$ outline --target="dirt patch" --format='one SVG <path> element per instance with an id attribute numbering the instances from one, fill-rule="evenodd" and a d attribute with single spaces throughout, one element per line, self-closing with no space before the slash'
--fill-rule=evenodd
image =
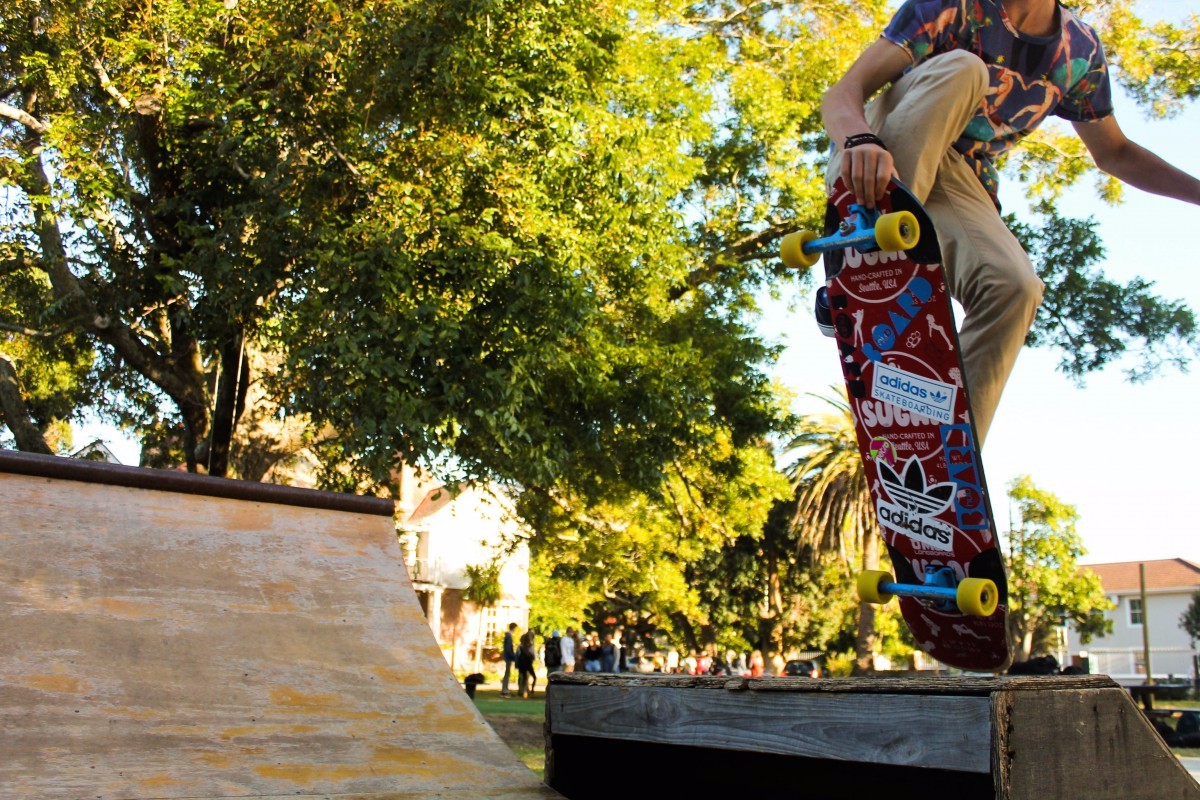
<path id="1" fill-rule="evenodd" d="M 519 748 L 544 748 L 543 723 L 542 718 L 518 715 L 501 715 L 486 715 L 487 721 L 505 743 L 511 748 L 515 750 Z"/>

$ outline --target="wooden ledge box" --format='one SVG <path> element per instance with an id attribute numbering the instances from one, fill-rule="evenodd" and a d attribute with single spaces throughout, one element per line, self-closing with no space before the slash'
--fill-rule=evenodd
<path id="1" fill-rule="evenodd" d="M 958 800 L 1180 800 L 1200 797 L 1200 789 L 1123 689 L 1106 676 L 998 678 L 864 678 L 815 680 L 803 678 L 723 678 L 647 675 L 555 674 L 548 684 L 546 730 L 546 782 L 571 800 L 610 799 L 617 785 L 627 797 L 732 796 L 796 800 L 842 800 L 946 797 Z M 604 777 L 615 773 L 637 777 L 634 785 L 616 784 Z"/>

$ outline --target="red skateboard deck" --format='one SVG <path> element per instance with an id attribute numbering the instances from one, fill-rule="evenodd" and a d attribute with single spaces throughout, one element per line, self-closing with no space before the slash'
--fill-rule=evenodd
<path id="1" fill-rule="evenodd" d="M 827 292 L 848 396 L 855 420 L 858 444 L 883 537 L 899 584 L 922 584 L 927 567 L 950 567 L 957 582 L 967 577 L 991 579 L 999 592 L 998 608 L 989 616 L 970 616 L 947 604 L 900 596 L 901 611 L 920 648 L 941 662 L 964 669 L 986 671 L 1002 669 L 1009 659 L 1006 631 L 1007 584 L 970 409 L 954 317 L 933 224 L 918 201 L 902 186 L 894 182 L 879 204 L 880 212 L 909 211 L 919 220 L 920 240 L 907 252 L 861 252 L 852 246 L 825 253 Z M 854 198 L 839 179 L 830 193 L 826 234 L 850 216 Z"/>

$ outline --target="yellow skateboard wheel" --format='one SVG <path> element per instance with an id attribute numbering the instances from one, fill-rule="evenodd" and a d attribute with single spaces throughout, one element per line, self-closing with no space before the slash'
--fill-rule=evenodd
<path id="1" fill-rule="evenodd" d="M 820 253 L 809 254 L 803 251 L 803 244 L 821 237 L 818 233 L 811 231 L 787 234 L 781 242 L 780 251 L 781 259 L 788 268 L 799 269 L 805 269 L 815 265 L 820 258 Z"/>
<path id="2" fill-rule="evenodd" d="M 856 580 L 858 595 L 862 602 L 874 604 L 885 604 L 891 601 L 895 595 L 880 591 L 880 584 L 886 582 L 893 582 L 893 576 L 886 571 L 869 570 L 859 573 Z"/>
<path id="3" fill-rule="evenodd" d="M 994 613 L 998 605 L 999 593 L 995 583 L 989 579 L 979 578 L 965 578 L 959 584 L 957 588 L 956 602 L 959 610 L 968 615 L 986 617 Z"/>
<path id="4" fill-rule="evenodd" d="M 881 250 L 889 252 L 906 251 L 917 245 L 920 235 L 920 228 L 916 217 L 910 211 L 899 211 L 880 216 L 876 222 L 874 230 L 877 243 Z"/>

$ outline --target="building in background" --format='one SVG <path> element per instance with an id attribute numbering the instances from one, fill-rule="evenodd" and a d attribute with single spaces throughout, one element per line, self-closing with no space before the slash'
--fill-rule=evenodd
<path id="1" fill-rule="evenodd" d="M 483 487 L 466 488 L 456 495 L 444 486 L 432 484 L 406 468 L 399 478 L 397 528 L 408 571 L 431 628 L 451 667 L 462 672 L 475 669 L 477 644 L 482 640 L 485 656 L 496 657 L 502 632 L 514 621 L 524 630 L 528 623 L 529 552 L 522 527 L 513 512 L 510 500 L 500 492 Z M 482 609 L 463 599 L 469 583 L 465 568 L 490 564 L 498 560 L 501 564 L 500 579 L 502 597 L 496 608 Z"/>
<path id="2" fill-rule="evenodd" d="M 1091 673 L 1106 674 L 1124 684 L 1139 684 L 1145 681 L 1147 673 L 1143 645 L 1143 628 L 1148 624 L 1150 643 L 1150 668 L 1156 682 L 1168 679 L 1192 680 L 1197 645 L 1180 626 L 1180 619 L 1200 585 L 1200 565 L 1181 559 L 1141 561 L 1086 565 L 1099 577 L 1105 594 L 1117 607 L 1106 614 L 1113 621 L 1113 633 L 1095 639 L 1083 646 L 1073 630 L 1067 631 L 1067 650 L 1076 660 L 1086 657 Z M 1140 588 L 1139 565 L 1145 563 L 1146 601 L 1143 607 Z"/>
<path id="3" fill-rule="evenodd" d="M 111 463 L 114 464 L 122 464 L 109 448 L 105 442 L 99 439 L 96 439 L 71 454 L 70 457 L 76 459 Z"/>

